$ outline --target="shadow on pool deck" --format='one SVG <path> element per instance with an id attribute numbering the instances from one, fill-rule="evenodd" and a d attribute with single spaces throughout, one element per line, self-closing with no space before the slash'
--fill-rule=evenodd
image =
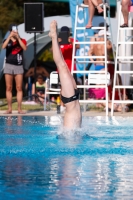
<path id="1" fill-rule="evenodd" d="M 20 115 L 27 116 L 50 116 L 57 115 L 57 112 L 58 111 L 26 111 L 26 114 L 18 114 L 18 112 L 17 111 L 13 111 L 12 114 L 4 114 L 5 111 L 3 110 L 1 111 L 0 112 L 0 116 L 16 116 Z M 106 116 L 106 112 L 105 111 L 93 110 L 89 110 L 91 111 L 82 112 L 82 115 L 85 116 Z M 133 117 L 133 112 L 123 112 L 125 113 L 119 112 L 114 112 L 114 116 L 130 117 Z M 109 112 L 109 116 L 111 116 L 111 112 Z M 62 116 L 65 114 L 58 114 L 58 115 L 62 115 Z"/>

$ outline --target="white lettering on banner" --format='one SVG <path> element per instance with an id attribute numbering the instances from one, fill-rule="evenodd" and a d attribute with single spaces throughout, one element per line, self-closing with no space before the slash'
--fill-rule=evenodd
<path id="1" fill-rule="evenodd" d="M 22 62 L 22 56 L 19 54 L 17 54 L 17 58 L 18 64 L 21 64 Z"/>
<path id="2" fill-rule="evenodd" d="M 85 27 L 88 22 L 88 16 L 89 18 L 88 12 L 88 8 L 84 8 L 78 7 L 78 14 L 76 22 L 76 26 L 79 27 Z M 93 30 L 89 29 L 81 29 L 76 31 L 76 38 L 74 38 L 80 42 L 89 41 L 90 39 L 89 37 L 93 35 Z M 81 57 L 82 58 L 75 59 L 78 61 L 86 61 L 90 59 L 84 59 L 82 56 L 87 56 L 88 54 L 89 48 L 89 44 L 80 44 L 80 49 L 77 49 L 76 54 L 76 56 L 81 56 Z M 72 20 L 72 30 L 74 33 L 75 22 L 76 10 L 77 0 L 69 0 Z M 76 63 L 77 70 L 84 70 L 85 66 L 87 66 L 88 63 L 86 62 L 85 64 L 81 63 Z M 78 4 L 84 3 L 83 2 L 83 0 L 78 0 Z M 78 78 L 80 76 L 83 76 L 83 74 L 77 74 Z"/>
<path id="3" fill-rule="evenodd" d="M 84 12 L 83 8 L 79 8 L 78 13 L 78 17 L 77 21 L 78 23 L 83 25 L 86 21 L 87 18 L 87 14 L 88 13 Z M 82 13 L 79 13 L 80 12 Z M 80 17 L 80 18 L 79 19 L 79 17 Z"/>
<path id="4" fill-rule="evenodd" d="M 83 37 L 84 39 L 84 34 L 86 36 L 88 36 L 88 33 L 86 31 L 85 34 L 83 33 L 77 33 L 77 37 L 79 38 Z"/>
<path id="5" fill-rule="evenodd" d="M 79 15 L 80 10 L 83 14 L 83 8 L 79 8 L 78 13 L 78 19 L 77 20 L 79 24 L 83 24 L 84 22 L 84 18 L 79 19 L 79 17 L 81 17 L 80 13 Z"/>
<path id="6" fill-rule="evenodd" d="M 83 47 L 85 48 L 80 48 L 79 51 L 79 55 L 81 56 L 85 56 L 83 55 L 87 56 L 88 54 L 89 48 L 91 47 L 88 46 Z"/>
<path id="7" fill-rule="evenodd" d="M 88 43 L 86 46 L 86 44 L 84 45 L 80 45 L 79 54 L 81 56 L 88 55 L 89 47 Z M 77 37 L 79 41 L 84 41 L 84 37 L 87 37 L 89 35 L 88 32 L 84 32 L 86 33 L 79 33 L 78 32 Z"/>

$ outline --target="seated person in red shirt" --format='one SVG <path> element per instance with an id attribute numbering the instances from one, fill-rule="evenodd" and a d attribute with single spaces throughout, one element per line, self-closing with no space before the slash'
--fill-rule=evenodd
<path id="1" fill-rule="evenodd" d="M 68 42 L 70 43 L 66 44 L 62 44 L 60 45 L 60 49 L 62 53 L 64 59 L 71 73 L 72 67 L 72 61 L 73 49 L 73 45 L 74 39 L 70 37 L 70 30 L 67 26 L 63 26 L 62 28 L 61 26 L 60 32 L 68 32 L 69 37 L 68 38 Z M 80 47 L 80 46 L 76 44 L 76 49 L 79 49 Z M 74 70 L 76 70 L 76 64 L 74 64 Z M 58 38 L 59 43 L 61 40 L 61 38 Z"/>

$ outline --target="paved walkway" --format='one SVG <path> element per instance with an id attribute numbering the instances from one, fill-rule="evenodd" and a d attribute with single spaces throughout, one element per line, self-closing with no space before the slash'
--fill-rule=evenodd
<path id="1" fill-rule="evenodd" d="M 0 116 L 16 116 L 20 115 L 27 116 L 46 116 L 61 115 L 56 113 L 58 112 L 54 111 L 27 111 L 27 113 L 25 114 L 18 114 L 18 112 L 17 111 L 13 111 L 12 114 L 4 114 L 5 111 L 0 111 Z M 85 116 L 105 116 L 106 114 L 106 112 L 102 111 L 91 111 L 93 110 L 90 111 L 82 112 L 82 115 Z M 130 117 L 133 117 L 133 112 L 124 112 L 126 113 L 118 112 L 114 112 L 114 116 Z M 111 114 L 109 111 L 109 116 L 111 116 Z M 61 114 L 62 116 L 65 114 Z"/>

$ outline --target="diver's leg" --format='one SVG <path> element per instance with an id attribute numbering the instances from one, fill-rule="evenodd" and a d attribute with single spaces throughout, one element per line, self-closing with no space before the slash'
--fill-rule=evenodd
<path id="1" fill-rule="evenodd" d="M 49 35 L 52 39 L 53 56 L 55 62 L 59 72 L 60 79 L 61 85 L 61 89 L 62 95 L 66 97 L 70 97 L 74 95 L 75 93 L 74 89 L 76 89 L 76 84 L 68 68 L 66 63 L 65 62 L 61 52 L 59 46 L 57 39 L 57 34 L 56 29 L 57 25 L 56 21 L 52 21 L 50 25 L 50 31 Z"/>

